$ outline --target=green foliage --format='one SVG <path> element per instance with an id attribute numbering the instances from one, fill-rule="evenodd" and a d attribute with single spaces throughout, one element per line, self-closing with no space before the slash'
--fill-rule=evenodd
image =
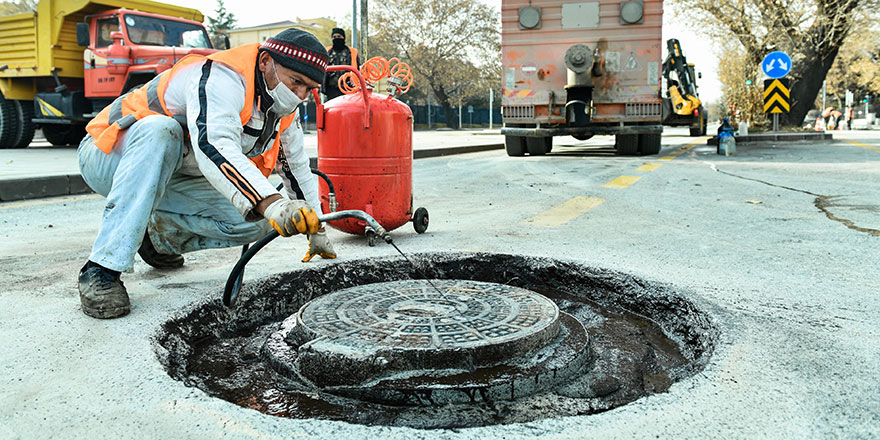
<path id="1" fill-rule="evenodd" d="M 207 17 L 209 34 L 214 47 L 217 48 L 225 48 L 225 38 L 228 34 L 229 30 L 235 27 L 237 20 L 232 12 L 227 11 L 223 0 L 217 0 L 217 7 L 214 17 Z"/>

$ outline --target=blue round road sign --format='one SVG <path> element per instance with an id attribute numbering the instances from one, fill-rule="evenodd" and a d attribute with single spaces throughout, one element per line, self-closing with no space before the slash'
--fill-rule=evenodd
<path id="1" fill-rule="evenodd" d="M 791 71 L 791 59 L 789 55 L 780 51 L 775 51 L 765 56 L 761 64 L 761 69 L 766 76 L 773 79 L 782 77 Z"/>

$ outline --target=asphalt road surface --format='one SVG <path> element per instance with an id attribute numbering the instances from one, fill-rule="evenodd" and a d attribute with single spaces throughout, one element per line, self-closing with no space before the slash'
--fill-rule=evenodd
<path id="1" fill-rule="evenodd" d="M 226 275 L 238 257 L 238 249 L 210 250 L 186 255 L 186 265 L 178 271 L 155 271 L 138 259 L 132 273 L 122 274 L 132 300 L 132 314 L 119 320 L 97 321 L 80 312 L 75 276 L 87 257 L 101 218 L 103 198 L 91 195 L 0 204 L 0 341 L 0 438 L 295 438 L 654 438 L 879 438 L 880 430 L 880 133 L 858 132 L 835 133 L 835 142 L 738 146 L 737 156 L 724 157 L 681 130 L 667 130 L 661 155 L 649 157 L 614 157 L 609 136 L 583 142 L 559 140 L 547 157 L 510 158 L 500 151 L 419 160 L 414 163 L 414 204 L 429 209 L 431 221 L 427 234 L 417 236 L 408 224 L 393 233 L 402 251 L 484 251 L 564 258 L 625 272 L 674 287 L 714 316 L 722 337 L 706 369 L 664 392 L 602 414 L 454 431 L 430 431 L 271 417 L 211 397 L 170 378 L 157 361 L 148 336 L 172 314 L 206 295 L 220 295 Z M 302 236 L 270 243 L 248 266 L 248 279 L 299 268 L 308 242 Z M 391 246 L 367 247 L 363 238 L 330 232 L 341 260 L 393 255 Z M 307 265 L 327 264 L 318 258 Z"/>

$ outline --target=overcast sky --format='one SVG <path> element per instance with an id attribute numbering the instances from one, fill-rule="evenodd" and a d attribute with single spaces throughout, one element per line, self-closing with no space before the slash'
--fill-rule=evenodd
<path id="1" fill-rule="evenodd" d="M 245 27 L 299 18 L 329 17 L 341 22 L 352 9 L 353 0 L 326 0 L 310 1 L 298 0 L 289 2 L 260 0 L 225 0 L 226 8 L 236 16 L 239 27 Z M 683 51 L 689 62 L 695 64 L 697 71 L 702 72 L 703 78 L 698 81 L 700 97 L 704 102 L 711 102 L 721 98 L 720 83 L 717 74 L 717 58 L 711 44 L 689 30 L 691 26 L 673 21 L 673 14 L 665 10 L 663 28 L 663 46 L 665 51 L 665 39 L 676 38 L 681 41 Z M 216 0 L 161 0 L 166 2 L 199 9 L 207 16 L 213 16 L 217 5 Z M 482 0 L 486 3 L 500 10 L 501 0 Z"/>

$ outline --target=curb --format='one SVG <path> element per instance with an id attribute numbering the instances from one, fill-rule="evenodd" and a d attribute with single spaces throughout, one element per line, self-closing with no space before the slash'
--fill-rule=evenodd
<path id="1" fill-rule="evenodd" d="M 93 192 L 84 181 L 81 175 L 77 174 L 62 175 L 0 180 L 0 202 L 7 202 L 58 196 L 84 194 Z M 414 150 L 413 155 L 414 159 L 428 158 L 504 149 L 504 144 L 495 144 Z M 310 158 L 310 167 L 317 167 L 317 158 Z"/>
<path id="2" fill-rule="evenodd" d="M 81 175 L 77 174 L 61 175 L 14 179 L 0 181 L 0 201 L 4 202 L 56 196 L 84 194 L 93 192 L 84 181 Z"/>
<path id="3" fill-rule="evenodd" d="M 833 140 L 833 133 L 807 132 L 802 133 L 787 133 L 759 134 L 734 137 L 736 143 L 771 142 L 815 141 Z M 717 136 L 712 136 L 707 141 L 706 145 L 718 145 Z"/>

